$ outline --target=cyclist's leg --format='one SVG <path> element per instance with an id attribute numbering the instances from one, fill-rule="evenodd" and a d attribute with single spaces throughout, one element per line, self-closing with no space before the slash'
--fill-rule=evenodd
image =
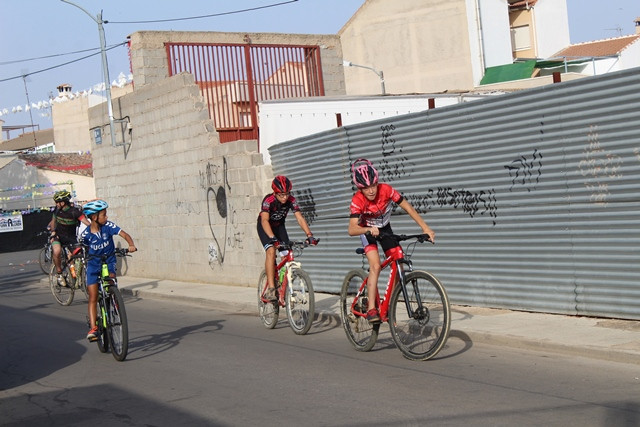
<path id="1" fill-rule="evenodd" d="M 62 255 L 62 245 L 57 235 L 52 240 L 52 253 L 53 263 L 55 266 L 56 273 L 60 274 L 62 271 L 62 263 L 61 259 Z"/>
<path id="2" fill-rule="evenodd" d="M 275 272 L 275 249 L 272 243 L 270 238 L 264 230 L 260 221 L 258 218 L 257 229 L 258 235 L 265 251 L 265 267 L 267 283 L 269 288 L 274 288 L 275 286 L 274 282 Z"/>
<path id="3" fill-rule="evenodd" d="M 86 273 L 88 300 L 88 313 L 90 330 L 86 337 L 90 340 L 93 340 L 90 335 L 97 337 L 97 313 L 98 291 L 98 287 L 97 280 L 99 276 L 99 270 L 94 263 L 88 263 Z"/>

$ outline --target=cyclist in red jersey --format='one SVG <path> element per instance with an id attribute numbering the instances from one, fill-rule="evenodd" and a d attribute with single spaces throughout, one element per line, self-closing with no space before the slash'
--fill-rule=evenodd
<path id="1" fill-rule="evenodd" d="M 276 300 L 275 285 L 274 281 L 275 273 L 275 242 L 289 243 L 289 239 L 284 222 L 289 211 L 292 210 L 300 227 L 304 231 L 307 236 L 307 244 L 316 245 L 318 241 L 314 238 L 295 198 L 291 195 L 292 183 L 286 176 L 276 176 L 272 182 L 273 193 L 266 195 L 263 199 L 260 212 L 257 223 L 257 231 L 266 253 L 265 266 L 268 288 L 265 294 L 265 298 L 274 301 Z"/>
<path id="2" fill-rule="evenodd" d="M 390 222 L 392 207 L 392 202 L 402 208 L 421 228 L 423 233 L 429 235 L 431 242 L 435 242 L 435 233 L 425 222 L 409 202 L 389 184 L 378 183 L 378 172 L 367 159 L 357 159 L 352 166 L 352 179 L 358 190 L 352 198 L 350 209 L 350 217 L 348 231 L 349 235 L 361 237 L 367 259 L 369 263 L 367 320 L 371 323 L 380 323 L 380 317 L 375 302 L 378 279 L 381 269 L 381 264 L 377 241 L 374 237 L 380 236 L 380 244 L 385 254 L 395 251 L 399 246 L 398 242 L 388 235 L 392 233 Z"/>

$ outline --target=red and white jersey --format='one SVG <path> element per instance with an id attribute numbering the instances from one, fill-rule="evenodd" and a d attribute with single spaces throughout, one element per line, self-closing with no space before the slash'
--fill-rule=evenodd
<path id="1" fill-rule="evenodd" d="M 372 202 L 364 196 L 361 191 L 356 192 L 352 199 L 350 207 L 350 218 L 360 217 L 359 226 L 374 226 L 379 228 L 383 227 L 389 223 L 392 209 L 392 202 L 398 204 L 402 202 L 403 196 L 390 185 L 382 183 L 377 186 L 377 193 L 375 198 Z"/>

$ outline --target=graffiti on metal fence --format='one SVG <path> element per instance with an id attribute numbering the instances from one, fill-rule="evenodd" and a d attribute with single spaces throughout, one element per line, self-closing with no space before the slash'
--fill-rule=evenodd
<path id="1" fill-rule="evenodd" d="M 403 146 L 397 143 L 395 137 L 396 126 L 392 124 L 380 126 L 381 134 L 381 149 L 382 159 L 379 163 L 378 168 L 379 176 L 382 181 L 391 182 L 408 175 L 413 171 L 412 167 L 413 163 L 410 162 L 408 157 L 403 154 Z"/>
<path id="2" fill-rule="evenodd" d="M 534 149 L 532 156 L 529 158 L 525 156 L 521 156 L 513 160 L 509 165 L 505 165 L 504 168 L 508 170 L 512 183 L 509 192 L 513 191 L 514 187 L 519 186 L 525 187 L 528 192 L 535 190 L 542 174 L 542 154 L 536 149 Z"/>
<path id="3" fill-rule="evenodd" d="M 295 195 L 297 201 L 300 207 L 303 216 L 309 225 L 313 223 L 317 217 L 316 209 L 316 205 L 314 199 L 312 190 L 308 187 L 300 190 L 296 190 Z"/>
<path id="4" fill-rule="evenodd" d="M 477 215 L 493 218 L 493 225 L 496 226 L 497 212 L 497 200 L 493 189 L 474 192 L 463 189 L 454 189 L 450 187 L 439 187 L 435 190 L 430 188 L 426 194 L 405 194 L 404 197 L 414 208 L 418 213 L 425 214 L 435 206 L 442 207 L 448 206 L 456 209 L 460 209 L 474 219 Z"/>
<path id="5" fill-rule="evenodd" d="M 238 230 L 237 213 L 228 197 L 231 193 L 231 187 L 228 180 L 228 171 L 226 158 L 223 157 L 222 167 L 208 162 L 204 172 L 200 172 L 200 185 L 206 192 L 208 219 L 213 241 L 208 246 L 209 265 L 213 268 L 224 263 L 227 248 L 236 249 L 242 249 L 243 233 Z"/>
<path id="6" fill-rule="evenodd" d="M 623 161 L 621 157 L 608 150 L 604 149 L 599 140 L 598 126 L 591 126 L 587 138 L 588 143 L 583 152 L 582 159 L 578 164 L 581 174 L 585 179 L 584 184 L 587 189 L 590 193 L 590 201 L 600 205 L 606 206 L 608 203 L 608 198 L 610 194 L 609 187 L 610 184 L 622 177 L 621 169 Z"/>

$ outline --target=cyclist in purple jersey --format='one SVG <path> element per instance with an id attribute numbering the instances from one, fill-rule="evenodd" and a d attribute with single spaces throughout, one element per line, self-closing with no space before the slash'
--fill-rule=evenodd
<path id="1" fill-rule="evenodd" d="M 313 245 L 317 245 L 317 239 L 314 238 L 295 198 L 290 194 L 292 187 L 291 181 L 286 176 L 276 176 L 272 182 L 273 193 L 266 195 L 263 199 L 260 212 L 257 223 L 257 232 L 266 253 L 265 258 L 265 267 L 268 284 L 268 288 L 265 297 L 271 300 L 275 300 L 276 298 L 274 278 L 275 274 L 275 262 L 276 256 L 274 244 L 276 242 L 288 243 L 289 239 L 285 226 L 285 220 L 289 211 L 292 210 L 300 227 L 304 231 L 307 236 L 307 242 Z"/>

